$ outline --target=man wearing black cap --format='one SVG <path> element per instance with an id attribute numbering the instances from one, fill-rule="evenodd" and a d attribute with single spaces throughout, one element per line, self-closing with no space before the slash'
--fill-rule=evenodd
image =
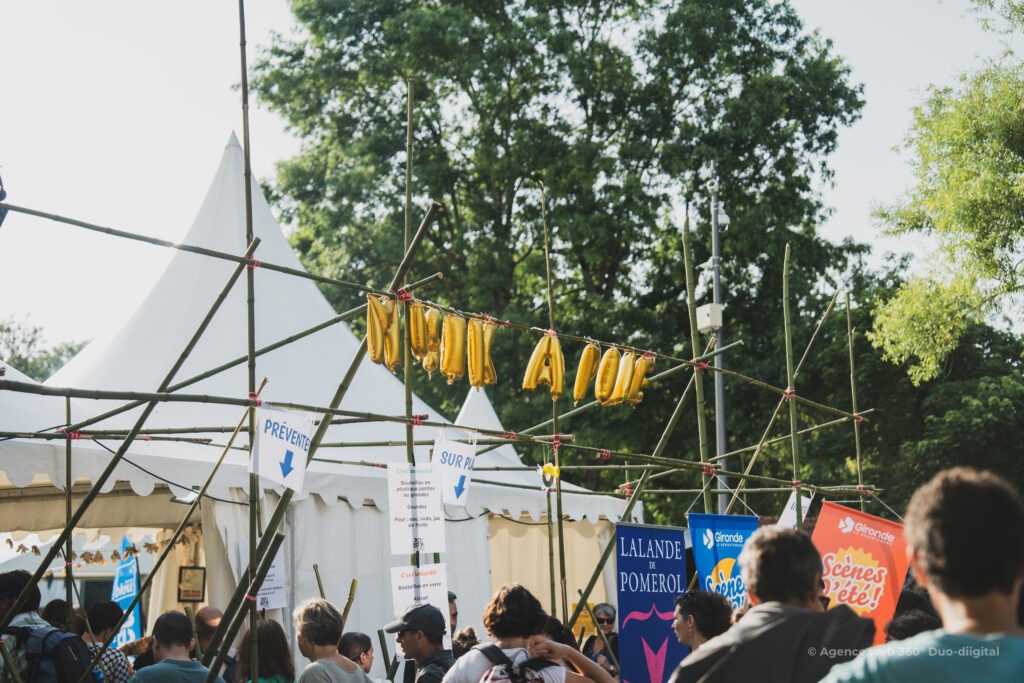
<path id="1" fill-rule="evenodd" d="M 445 674 L 454 663 L 454 659 L 450 651 L 443 649 L 443 637 L 446 631 L 445 618 L 438 608 L 429 604 L 421 604 L 409 606 L 398 620 L 385 626 L 385 632 L 398 634 L 397 640 L 406 658 L 415 660 L 417 665 L 415 683 L 440 683 Z"/>

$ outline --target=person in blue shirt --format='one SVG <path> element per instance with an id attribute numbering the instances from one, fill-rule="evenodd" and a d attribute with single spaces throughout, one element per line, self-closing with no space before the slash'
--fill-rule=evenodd
<path id="1" fill-rule="evenodd" d="M 937 683 L 952 681 L 1020 682 L 1024 673 L 1024 629 L 1019 622 L 1017 610 L 1024 581 L 1024 499 L 1007 481 L 996 475 L 967 468 L 956 468 L 941 472 L 914 493 L 906 512 L 904 533 L 907 540 L 911 567 L 920 585 L 926 587 L 943 624 L 942 628 L 864 651 L 853 661 L 835 666 L 824 680 L 832 683 L 870 681 L 898 683 L 906 681 Z"/>

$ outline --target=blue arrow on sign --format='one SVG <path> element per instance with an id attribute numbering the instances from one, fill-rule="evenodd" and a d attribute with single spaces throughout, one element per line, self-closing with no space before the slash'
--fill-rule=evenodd
<path id="1" fill-rule="evenodd" d="M 287 477 L 294 469 L 292 462 L 294 454 L 291 450 L 287 450 L 283 461 L 279 463 L 283 476 Z"/>
<path id="2" fill-rule="evenodd" d="M 465 485 L 466 475 L 460 475 L 460 478 L 458 482 L 454 487 L 454 489 L 457 498 L 461 496 L 465 490 Z"/>

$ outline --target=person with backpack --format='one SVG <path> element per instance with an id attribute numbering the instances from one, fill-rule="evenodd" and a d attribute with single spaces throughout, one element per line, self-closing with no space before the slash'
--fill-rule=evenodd
<path id="1" fill-rule="evenodd" d="M 446 620 L 438 608 L 428 603 L 409 606 L 399 619 L 385 626 L 385 632 L 398 634 L 397 641 L 407 659 L 415 660 L 417 669 L 414 683 L 440 683 L 445 674 L 455 662 L 451 652 L 444 649 L 443 640 L 446 629 Z"/>
<path id="2" fill-rule="evenodd" d="M 443 678 L 443 683 L 614 683 L 614 679 L 601 667 L 574 648 L 551 640 L 543 634 L 547 621 L 547 616 L 539 602 L 526 588 L 519 584 L 510 584 L 503 587 L 494 595 L 484 611 L 482 619 L 487 632 L 495 639 L 494 643 L 476 645 L 456 662 Z M 572 673 L 556 663 L 564 659 L 572 663 L 581 673 Z"/>
<path id="3" fill-rule="evenodd" d="M 32 586 L 25 601 L 16 615 L 10 620 L 9 629 L 25 627 L 32 629 L 44 628 L 55 629 L 52 625 L 37 614 L 42 599 L 38 586 Z M 24 588 L 31 582 L 32 575 L 24 570 L 16 570 L 0 574 L 0 616 L 6 614 Z M 17 668 L 22 681 L 28 681 L 29 666 L 26 650 L 27 641 L 12 634 L 4 633 L 2 641 L 10 656 L 10 660 Z M 5 664 L 0 682 L 5 683 L 16 680 Z"/>

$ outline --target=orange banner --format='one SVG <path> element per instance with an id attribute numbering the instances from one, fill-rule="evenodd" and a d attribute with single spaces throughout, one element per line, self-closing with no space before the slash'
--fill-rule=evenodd
<path id="1" fill-rule="evenodd" d="M 822 556 L 823 567 L 824 593 L 831 598 L 831 604 L 846 604 L 861 616 L 873 619 L 876 627 L 875 644 L 884 643 L 884 627 L 892 618 L 909 567 L 902 525 L 829 502 L 824 502 L 811 538 Z"/>

